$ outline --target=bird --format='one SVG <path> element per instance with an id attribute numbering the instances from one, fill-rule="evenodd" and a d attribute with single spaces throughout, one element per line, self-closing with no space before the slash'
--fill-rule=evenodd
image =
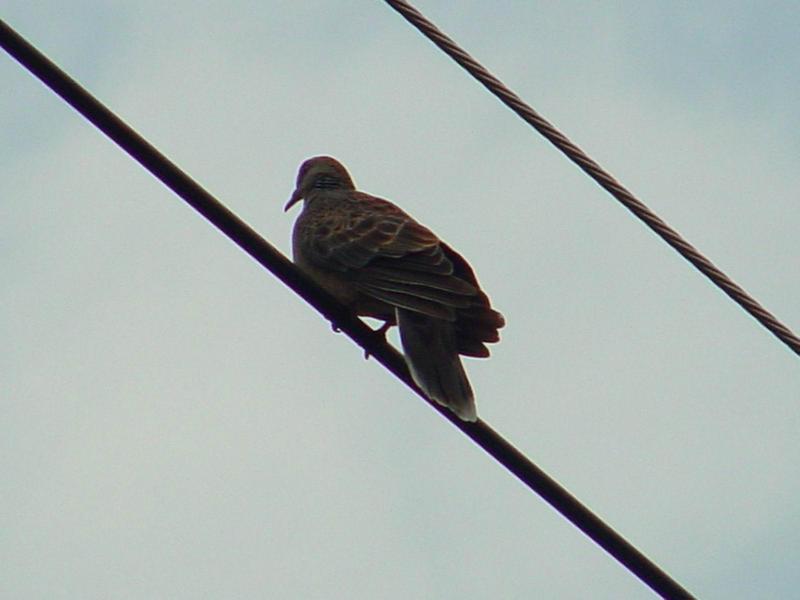
<path id="1" fill-rule="evenodd" d="M 490 356 L 486 343 L 499 342 L 498 330 L 506 324 L 503 315 L 491 307 L 489 298 L 481 288 L 472 269 L 465 259 L 432 232 L 390 201 L 357 190 L 348 170 L 337 160 L 329 156 L 316 156 L 303 162 L 298 171 L 295 188 L 284 208 L 288 210 L 302 200 L 303 206 L 292 231 L 292 256 L 297 267 L 354 313 L 384 321 L 381 333 L 397 324 L 405 360 L 414 381 L 431 400 L 448 408 L 464 421 L 475 422 L 477 418 L 474 395 L 459 355 L 484 358 Z"/>

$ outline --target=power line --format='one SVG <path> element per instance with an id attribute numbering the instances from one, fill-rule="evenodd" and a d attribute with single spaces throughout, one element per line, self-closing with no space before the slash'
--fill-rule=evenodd
<path id="1" fill-rule="evenodd" d="M 499 80 L 416 9 L 403 0 L 384 0 L 438 47 L 461 66 L 502 102 L 535 129 L 665 241 L 753 317 L 798 355 L 800 355 L 800 338 L 673 229 L 576 145 Z"/>
<path id="2" fill-rule="evenodd" d="M 0 45 L 18 61 L 168 187 L 206 218 L 253 258 L 296 292 L 452 423 L 566 518 L 659 594 L 671 598 L 692 598 L 690 594 L 674 580 L 484 422 L 480 420 L 475 423 L 461 421 L 448 410 L 428 400 L 413 382 L 402 356 L 359 319 L 308 278 L 277 250 L 119 118 L 0 19 Z"/>

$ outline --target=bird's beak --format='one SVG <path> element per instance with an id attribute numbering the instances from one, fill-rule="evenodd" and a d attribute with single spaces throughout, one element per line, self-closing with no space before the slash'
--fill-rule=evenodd
<path id="1" fill-rule="evenodd" d="M 292 206 L 302 199 L 302 192 L 298 187 L 292 194 L 289 200 L 284 207 L 284 211 L 288 211 Z"/>

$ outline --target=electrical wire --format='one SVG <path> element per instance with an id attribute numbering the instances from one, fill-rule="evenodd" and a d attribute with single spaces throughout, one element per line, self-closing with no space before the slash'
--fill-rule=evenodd
<path id="1" fill-rule="evenodd" d="M 800 338 L 759 303 L 685 239 L 658 216 L 576 145 L 499 80 L 416 9 L 404 0 L 384 0 L 433 43 L 455 61 L 514 112 L 535 129 L 600 185 L 733 300 L 794 352 L 800 356 Z"/>
<path id="2" fill-rule="evenodd" d="M 212 223 L 248 254 L 297 293 L 397 377 L 532 490 L 655 591 L 667 598 L 693 598 L 690 594 L 673 579 L 483 421 L 472 423 L 461 421 L 450 411 L 430 401 L 412 380 L 402 356 L 363 322 L 301 272 L 275 248 L 210 194 L 4 22 L 0 19 L 0 45 L 19 62 L 158 179 Z"/>

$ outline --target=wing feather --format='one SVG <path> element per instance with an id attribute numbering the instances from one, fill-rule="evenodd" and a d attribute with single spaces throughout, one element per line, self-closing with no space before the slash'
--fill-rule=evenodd
<path id="1" fill-rule="evenodd" d="M 309 225 L 313 259 L 326 268 L 337 270 L 354 283 L 359 292 L 367 297 L 393 307 L 398 307 L 436 318 L 454 322 L 459 354 L 484 358 L 490 353 L 484 344 L 499 341 L 498 329 L 504 326 L 503 316 L 491 308 L 488 298 L 481 290 L 472 268 L 460 255 L 438 239 L 436 235 L 391 203 L 355 191 L 347 200 L 339 199 L 335 209 L 323 211 L 325 217 Z"/>
<path id="2" fill-rule="evenodd" d="M 363 290 L 366 294 L 393 306 L 403 308 L 433 317 L 449 321 L 456 321 L 455 311 L 451 307 L 420 297 L 377 288 L 371 288 Z"/>

